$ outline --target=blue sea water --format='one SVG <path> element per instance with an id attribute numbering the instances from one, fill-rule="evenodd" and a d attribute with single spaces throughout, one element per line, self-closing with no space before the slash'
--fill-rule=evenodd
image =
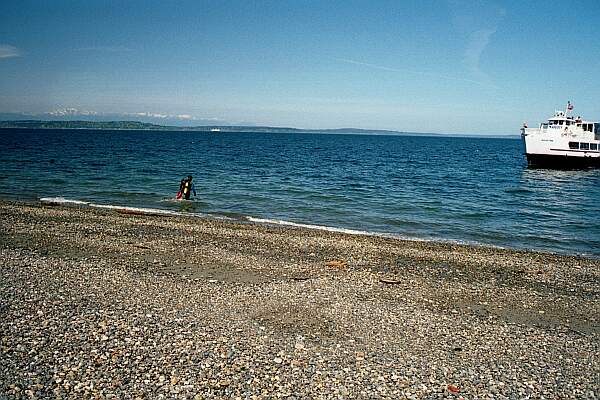
<path id="1" fill-rule="evenodd" d="M 559 171 L 527 168 L 520 140 L 432 136 L 411 136 L 238 133 L 0 129 L 0 198 L 34 200 L 44 197 L 61 197 L 100 204 L 153 208 L 243 219 L 247 217 L 395 235 L 406 238 L 452 241 L 600 257 L 600 170 Z M 194 202 L 173 202 L 181 178 L 193 174 L 198 194 Z"/>

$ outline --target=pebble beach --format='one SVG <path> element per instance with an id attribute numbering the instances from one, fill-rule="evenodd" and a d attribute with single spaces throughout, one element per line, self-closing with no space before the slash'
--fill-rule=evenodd
<path id="1" fill-rule="evenodd" d="M 0 205 L 0 398 L 181 399 L 540 399 L 600 399 L 600 260 L 547 253 L 347 234 L 319 230 L 177 216 L 147 215 L 143 213 L 2 201 Z"/>

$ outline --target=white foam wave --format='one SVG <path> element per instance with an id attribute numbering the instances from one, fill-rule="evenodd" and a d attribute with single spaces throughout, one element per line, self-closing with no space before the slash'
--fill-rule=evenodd
<path id="1" fill-rule="evenodd" d="M 343 228 L 332 227 L 320 225 L 308 224 L 292 222 L 291 221 L 257 218 L 248 216 L 246 219 L 251 222 L 267 224 L 288 226 L 311 229 L 342 233 L 357 235 L 382 236 L 393 236 L 388 234 L 358 230 Z"/>
<path id="2" fill-rule="evenodd" d="M 63 197 L 46 197 L 44 198 L 40 198 L 40 202 L 45 203 L 52 204 L 71 205 L 75 205 L 88 206 L 89 204 L 88 202 L 77 200 L 67 199 Z"/>

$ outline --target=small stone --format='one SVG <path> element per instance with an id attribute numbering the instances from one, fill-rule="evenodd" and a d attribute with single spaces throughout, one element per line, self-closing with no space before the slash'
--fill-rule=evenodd
<path id="1" fill-rule="evenodd" d="M 448 391 L 452 393 L 456 393 L 460 392 L 460 390 L 458 386 L 451 384 L 447 386 Z"/>

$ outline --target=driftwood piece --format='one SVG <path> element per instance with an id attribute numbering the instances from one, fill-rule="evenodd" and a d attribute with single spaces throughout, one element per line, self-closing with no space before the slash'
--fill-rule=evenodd
<path id="1" fill-rule="evenodd" d="M 380 277 L 379 280 L 381 282 L 387 284 L 399 284 L 403 282 L 401 279 L 388 278 L 384 277 Z"/>

